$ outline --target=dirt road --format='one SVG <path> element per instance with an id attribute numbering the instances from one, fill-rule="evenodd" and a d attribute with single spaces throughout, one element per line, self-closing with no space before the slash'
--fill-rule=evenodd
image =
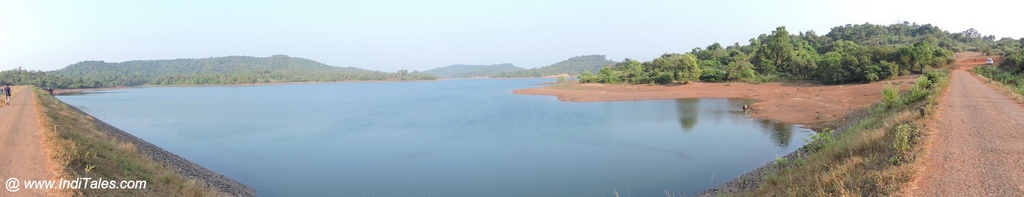
<path id="1" fill-rule="evenodd" d="M 20 188 L 15 192 L 11 192 L 10 183 L 12 177 L 20 180 L 54 180 L 57 176 L 50 168 L 49 158 L 42 144 L 42 135 L 35 105 L 35 100 L 30 89 L 24 86 L 12 87 L 13 95 L 11 105 L 0 107 L 0 167 L 0 179 L 5 182 L 5 190 L 0 190 L 0 196 L 43 196 L 58 195 L 57 191 L 24 189 L 22 184 L 14 185 Z"/>
<path id="2" fill-rule="evenodd" d="M 924 155 L 917 164 L 919 168 L 916 176 L 906 188 L 905 195 L 914 196 L 1024 196 L 1024 106 L 1002 92 L 996 90 L 983 82 L 962 67 L 953 71 L 949 88 L 940 99 L 937 111 L 937 117 L 927 123 L 929 129 L 926 135 Z"/>

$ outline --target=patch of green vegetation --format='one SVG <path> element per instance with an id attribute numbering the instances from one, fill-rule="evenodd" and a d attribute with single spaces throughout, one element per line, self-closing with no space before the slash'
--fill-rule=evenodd
<path id="1" fill-rule="evenodd" d="M 19 69 L 11 69 L 13 70 L 0 71 L 0 84 L 25 85 L 29 85 L 44 88 L 93 88 L 102 87 L 102 82 L 94 80 L 52 74 L 52 73 L 40 71 L 31 71 Z"/>
<path id="2" fill-rule="evenodd" d="M 1024 95 L 1024 72 L 1019 72 L 1015 73 L 1012 71 L 993 66 L 985 66 L 983 67 L 975 67 L 972 71 L 992 80 L 998 82 L 1004 86 L 1010 89 L 1014 92 L 1019 95 Z M 1004 64 L 1006 61 L 1004 59 Z"/>
<path id="3" fill-rule="evenodd" d="M 923 99 L 899 99 L 895 96 L 889 96 L 888 100 L 875 104 L 868 114 L 842 131 L 833 132 L 829 129 L 813 135 L 811 141 L 803 148 L 807 153 L 800 152 L 797 161 L 777 160 L 774 168 L 766 172 L 762 183 L 756 190 L 729 195 L 752 196 L 845 196 L 890 195 L 911 178 L 914 171 L 910 165 L 900 165 L 914 160 L 920 149 L 916 147 L 919 143 L 922 116 L 919 112 L 920 108 L 931 109 L 935 104 L 937 95 L 941 94 L 947 83 L 949 70 L 927 70 L 923 78 L 929 81 L 926 85 L 916 84 L 922 88 Z M 906 92 L 901 97 L 908 98 L 914 92 Z"/>
<path id="4" fill-rule="evenodd" d="M 891 130 L 893 134 L 889 134 L 893 137 L 892 142 L 893 155 L 891 156 L 889 161 L 893 165 L 899 165 L 905 162 L 910 161 L 913 159 L 912 155 L 909 155 L 910 149 L 912 144 L 919 134 L 919 130 L 911 125 L 906 124 L 902 124 Z"/>
<path id="5" fill-rule="evenodd" d="M 892 87 L 893 86 L 886 85 L 882 91 L 883 95 L 883 100 L 882 104 L 886 110 L 890 110 L 896 108 L 903 101 L 900 101 L 899 92 L 896 88 Z"/>
<path id="6" fill-rule="evenodd" d="M 603 68 L 595 75 L 589 72 L 584 72 L 579 78 L 581 83 L 607 83 L 616 84 L 620 83 L 639 84 L 666 84 L 679 82 L 684 83 L 698 79 L 701 72 L 696 59 L 692 54 L 665 54 L 649 62 L 641 62 L 634 60 L 626 59 L 622 62 L 615 65 Z"/>
<path id="7" fill-rule="evenodd" d="M 93 117 L 77 112 L 39 88 L 34 88 L 37 101 L 37 107 L 44 130 L 44 142 L 49 144 L 53 149 L 53 160 L 64 170 L 60 173 L 65 180 L 88 177 L 97 180 L 101 178 L 105 180 L 141 180 L 146 182 L 145 189 L 80 189 L 71 191 L 77 196 L 217 196 L 224 195 L 200 186 L 197 181 L 183 176 L 169 168 L 158 163 L 148 156 L 137 151 L 135 145 L 113 137 L 109 135 L 95 122 Z"/>
<path id="8" fill-rule="evenodd" d="M 950 33 L 930 24 L 904 23 L 888 25 L 862 24 L 833 27 L 826 35 L 818 35 L 813 30 L 792 34 L 783 26 L 777 28 L 769 34 L 762 34 L 751 39 L 748 45 L 734 44 L 726 47 L 716 42 L 704 48 L 695 48 L 684 54 L 666 54 L 647 62 L 640 62 L 628 59 L 595 72 L 584 73 L 580 77 L 581 83 L 665 84 L 697 80 L 713 82 L 728 81 L 739 81 L 751 83 L 771 82 L 780 79 L 800 81 L 805 80 L 825 84 L 861 83 L 885 80 L 902 75 L 922 73 L 927 69 L 954 63 L 954 53 L 967 50 L 982 51 L 989 54 L 1011 54 L 1005 62 L 1024 62 L 1024 54 L 1013 56 L 1013 50 L 1020 48 L 1024 40 L 1017 41 L 1011 38 L 1004 38 L 997 41 L 994 36 L 984 36 L 972 29 L 964 32 Z"/>
<path id="9" fill-rule="evenodd" d="M 825 128 L 821 131 L 811 135 L 811 138 L 805 140 L 805 144 L 802 150 L 812 153 L 817 152 L 823 148 L 828 146 L 834 142 L 833 135 L 835 131 L 829 128 Z"/>

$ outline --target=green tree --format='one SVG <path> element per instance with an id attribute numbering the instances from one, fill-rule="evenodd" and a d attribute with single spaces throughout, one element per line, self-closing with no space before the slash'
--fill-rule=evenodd
<path id="1" fill-rule="evenodd" d="M 755 53 L 755 60 L 757 60 L 755 67 L 758 71 L 764 74 L 775 74 L 779 71 L 788 72 L 792 70 L 791 66 L 789 65 L 791 57 L 794 55 L 794 48 L 789 34 L 784 26 L 780 26 L 770 35 L 766 36 L 764 41 Z"/>
<path id="2" fill-rule="evenodd" d="M 588 71 L 584 71 L 579 77 L 579 82 L 582 83 L 596 83 L 598 82 L 592 72 Z"/>
<path id="3" fill-rule="evenodd" d="M 1024 73 L 1024 52 L 1020 51 L 1016 51 L 1006 55 L 998 67 L 1013 74 L 1017 74 Z"/>
<path id="4" fill-rule="evenodd" d="M 787 71 L 791 70 L 789 65 L 787 63 L 790 59 L 793 54 L 794 48 L 790 38 L 790 34 L 786 30 L 784 26 L 780 26 L 774 31 L 773 31 L 767 44 L 768 51 L 767 52 L 768 56 L 771 57 L 774 62 L 774 64 L 782 70 Z"/>
<path id="5" fill-rule="evenodd" d="M 658 58 L 657 58 L 651 62 L 651 71 L 664 72 L 671 74 L 671 80 L 682 82 L 687 82 L 691 80 L 697 80 L 700 76 L 700 69 L 696 58 L 690 54 L 665 54 Z"/>

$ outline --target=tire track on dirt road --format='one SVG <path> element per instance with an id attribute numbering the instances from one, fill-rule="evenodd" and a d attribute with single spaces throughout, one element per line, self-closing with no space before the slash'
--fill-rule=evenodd
<path id="1" fill-rule="evenodd" d="M 17 191 L 12 192 L 7 181 L 15 177 L 18 181 L 31 180 L 55 180 L 60 178 L 50 169 L 51 162 L 42 142 L 42 133 L 37 115 L 36 102 L 31 89 L 24 86 L 12 87 L 11 105 L 0 107 L 0 167 L 0 180 L 5 181 L 5 189 L 0 191 L 0 196 L 58 196 L 63 194 L 56 190 L 25 189 L 19 182 Z"/>
<path id="2" fill-rule="evenodd" d="M 1024 196 L 1024 106 L 1005 94 L 984 83 L 962 68 L 953 70 L 948 89 L 941 97 L 935 118 L 927 121 L 927 136 L 924 145 L 924 155 L 917 164 L 919 170 L 903 194 L 912 196 Z"/>

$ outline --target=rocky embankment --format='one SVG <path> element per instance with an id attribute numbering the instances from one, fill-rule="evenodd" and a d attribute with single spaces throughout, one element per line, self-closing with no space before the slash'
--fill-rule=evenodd
<path id="1" fill-rule="evenodd" d="M 139 152 L 148 155 L 159 163 L 172 169 L 182 175 L 192 179 L 197 180 L 199 184 L 208 188 L 214 190 L 233 196 L 255 196 L 255 192 L 252 188 L 211 170 L 187 160 L 177 155 L 130 134 L 107 123 L 94 117 L 94 119 L 104 132 L 121 140 L 134 144 Z M 79 113 L 88 114 L 72 106 L 70 107 Z"/>

